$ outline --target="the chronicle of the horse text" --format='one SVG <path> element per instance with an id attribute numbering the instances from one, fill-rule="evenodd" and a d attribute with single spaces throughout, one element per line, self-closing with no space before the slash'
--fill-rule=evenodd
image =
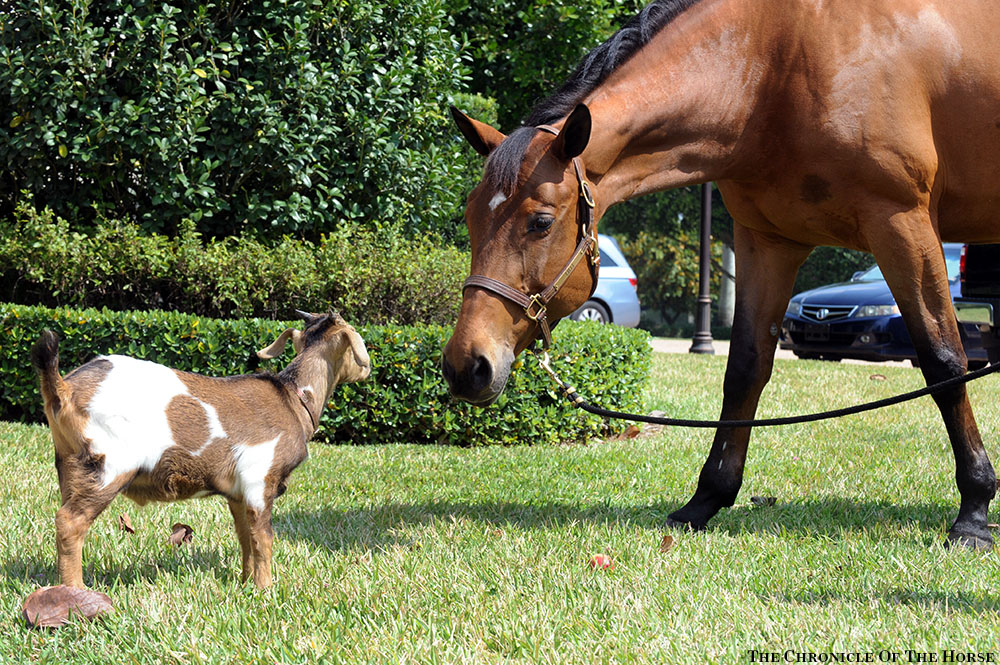
<path id="1" fill-rule="evenodd" d="M 790 663 L 803 664 L 816 663 L 824 665 L 846 663 L 1000 663 L 1000 656 L 999 652 L 977 651 L 965 649 L 943 649 L 935 651 L 926 651 L 906 649 L 896 650 L 830 652 L 818 652 L 790 649 L 775 651 L 748 649 L 745 653 L 747 661 L 753 663 Z"/>

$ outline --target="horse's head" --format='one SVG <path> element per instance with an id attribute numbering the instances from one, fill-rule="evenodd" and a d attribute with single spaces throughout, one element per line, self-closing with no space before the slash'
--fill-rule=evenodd
<path id="1" fill-rule="evenodd" d="M 515 357 L 541 335 L 547 342 L 549 327 L 584 303 L 596 285 L 597 270 L 596 223 L 593 214 L 593 200 L 579 157 L 590 139 L 591 121 L 589 109 L 581 105 L 567 118 L 560 130 L 549 126 L 520 128 L 508 136 L 453 109 L 456 125 L 475 150 L 488 157 L 483 178 L 468 197 L 466 212 L 472 251 L 471 275 L 465 284 L 462 305 L 453 334 L 445 348 L 441 368 L 454 396 L 482 407 L 493 402 L 504 389 Z"/>

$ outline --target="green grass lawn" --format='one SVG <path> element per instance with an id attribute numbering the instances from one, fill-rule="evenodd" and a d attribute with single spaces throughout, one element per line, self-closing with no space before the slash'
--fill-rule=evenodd
<path id="1" fill-rule="evenodd" d="M 21 601 L 38 586 L 56 584 L 53 518 L 59 502 L 48 429 L 0 422 L 0 589 L 0 663 L 277 663 L 346 662 L 494 663 L 749 662 L 746 651 L 863 652 L 895 651 L 907 663 L 907 650 L 932 653 L 947 649 L 1000 653 L 1000 564 L 996 555 L 945 549 L 941 543 L 958 507 L 953 458 L 933 401 L 926 399 L 837 421 L 759 430 L 753 436 L 744 487 L 735 506 L 717 516 L 706 534 L 675 533 L 675 547 L 659 552 L 665 516 L 689 498 L 713 434 L 706 430 L 667 430 L 630 440 L 559 447 L 451 448 L 401 445 L 376 447 L 311 447 L 312 457 L 293 474 L 288 492 L 275 506 L 275 587 L 262 593 L 239 583 L 238 549 L 228 511 L 220 498 L 139 508 L 121 497 L 96 521 L 84 549 L 84 580 L 113 597 L 117 613 L 101 622 L 48 631 L 28 630 L 20 618 Z M 842 406 L 917 388 L 922 382 L 918 370 L 780 360 L 760 408 L 761 416 L 784 415 Z M 721 401 L 723 358 L 656 355 L 648 407 L 684 417 L 716 417 Z M 992 460 L 1000 448 L 1000 380 L 990 376 L 969 389 Z M 165 544 L 172 523 L 181 521 L 195 528 L 194 544 L 176 550 Z M 598 552 L 614 558 L 615 569 L 592 571 L 587 562 Z M 128 513 L 137 532 L 130 537 L 117 528 L 120 513 Z M 751 506 L 752 495 L 777 496 L 774 507 Z"/>

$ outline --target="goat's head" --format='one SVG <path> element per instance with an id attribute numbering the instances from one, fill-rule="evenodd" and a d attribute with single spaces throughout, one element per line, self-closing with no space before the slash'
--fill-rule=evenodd
<path id="1" fill-rule="evenodd" d="M 332 312 L 327 314 L 313 314 L 296 310 L 297 314 L 305 320 L 306 324 L 302 330 L 291 328 L 285 330 L 271 345 L 257 352 L 258 357 L 265 359 L 274 358 L 282 354 L 289 339 L 291 340 L 297 356 L 307 352 L 318 354 L 332 366 L 337 383 L 349 383 L 364 380 L 369 376 L 371 369 L 370 358 L 363 340 L 353 327 L 347 323 L 340 315 Z"/>

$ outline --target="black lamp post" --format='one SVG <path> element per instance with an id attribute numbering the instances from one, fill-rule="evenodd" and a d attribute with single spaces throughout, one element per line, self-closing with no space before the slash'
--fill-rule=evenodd
<path id="1" fill-rule="evenodd" d="M 697 301 L 695 319 L 695 332 L 689 352 L 701 354 L 714 354 L 714 348 L 712 343 L 711 324 L 710 264 L 711 220 L 711 205 L 712 183 L 704 183 L 702 187 L 702 207 L 700 237 L 700 264 L 699 293 Z"/>

